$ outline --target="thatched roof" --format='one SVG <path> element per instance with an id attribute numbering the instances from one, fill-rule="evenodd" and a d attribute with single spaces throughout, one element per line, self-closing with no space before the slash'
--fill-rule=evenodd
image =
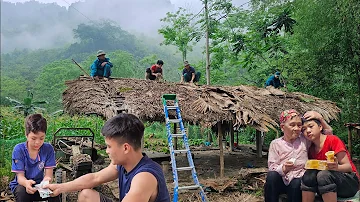
<path id="1" fill-rule="evenodd" d="M 136 79 L 112 79 L 109 81 L 94 81 L 89 78 L 82 77 L 76 80 L 66 82 L 67 88 L 63 94 L 63 104 L 66 112 L 72 114 L 98 114 L 108 119 L 121 112 L 125 112 L 134 114 L 144 121 L 164 121 L 163 107 L 161 97 L 164 94 L 176 94 L 181 108 L 183 120 L 189 122 L 197 124 L 201 123 L 210 126 L 214 125 L 218 122 L 232 122 L 237 126 L 250 126 L 262 131 L 268 131 L 269 128 L 278 127 L 278 116 L 284 110 L 293 108 L 303 113 L 309 110 L 315 110 L 322 114 L 327 121 L 336 119 L 340 110 L 334 102 L 320 99 L 316 97 L 297 92 L 287 93 L 273 88 L 267 89 L 244 85 L 238 86 L 198 86 L 187 84 L 173 83 Z"/>

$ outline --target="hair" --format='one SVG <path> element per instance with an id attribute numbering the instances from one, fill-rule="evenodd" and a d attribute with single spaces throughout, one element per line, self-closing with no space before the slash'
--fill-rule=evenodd
<path id="1" fill-rule="evenodd" d="M 120 114 L 108 120 L 104 125 L 101 131 L 101 133 L 104 137 L 109 138 L 116 138 L 119 144 L 127 143 L 131 145 L 135 150 L 137 150 L 142 147 L 141 146 L 141 140 L 143 136 L 144 132 L 144 125 L 135 115 L 131 114 Z"/>
<path id="2" fill-rule="evenodd" d="M 313 121 L 319 126 L 321 126 L 321 122 L 317 119 L 311 119 L 307 120 L 303 118 L 302 119 L 302 124 L 306 123 L 307 122 Z"/>
<path id="3" fill-rule="evenodd" d="M 28 116 L 27 116 L 25 120 L 25 131 L 26 137 L 29 133 L 33 132 L 35 134 L 39 132 L 43 132 L 46 133 L 47 129 L 47 122 L 45 118 L 40 114 L 33 114 Z"/>
<path id="4" fill-rule="evenodd" d="M 165 64 L 164 63 L 162 60 L 158 60 L 156 64 L 161 65 Z"/>

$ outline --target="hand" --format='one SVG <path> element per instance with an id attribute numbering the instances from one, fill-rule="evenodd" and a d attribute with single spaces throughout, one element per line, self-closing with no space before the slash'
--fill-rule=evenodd
<path id="1" fill-rule="evenodd" d="M 103 67 L 109 62 L 104 62 L 100 65 Z"/>
<path id="2" fill-rule="evenodd" d="M 316 119 L 320 120 L 323 119 L 322 115 L 319 113 L 315 111 L 309 111 L 305 113 L 303 117 L 307 120 L 312 119 Z"/>
<path id="3" fill-rule="evenodd" d="M 192 79 L 190 82 L 191 83 L 193 83 Z"/>
<path id="4" fill-rule="evenodd" d="M 288 161 L 283 164 L 283 168 L 282 169 L 285 174 L 292 170 L 294 168 L 294 164 L 295 163 Z"/>
<path id="5" fill-rule="evenodd" d="M 338 171 L 338 161 L 336 157 L 334 157 L 334 162 L 327 161 L 328 170 L 331 170 Z"/>
<path id="6" fill-rule="evenodd" d="M 43 177 L 45 178 L 41 181 L 49 181 L 49 184 L 51 182 L 52 178 L 50 177 Z"/>
<path id="7" fill-rule="evenodd" d="M 46 188 L 50 189 L 53 193 L 50 195 L 53 197 L 57 196 L 62 193 L 61 186 L 61 184 L 48 184 L 43 187 L 43 188 L 47 189 Z"/>
<path id="8" fill-rule="evenodd" d="M 34 194 L 37 190 L 33 187 L 31 186 L 37 183 L 33 180 L 26 180 L 25 183 L 26 192 L 29 194 Z"/>

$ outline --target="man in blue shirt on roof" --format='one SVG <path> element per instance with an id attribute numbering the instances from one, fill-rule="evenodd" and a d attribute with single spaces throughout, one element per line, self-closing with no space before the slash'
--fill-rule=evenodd
<path id="1" fill-rule="evenodd" d="M 111 74 L 111 69 L 113 66 L 113 65 L 110 61 L 110 59 L 105 57 L 106 54 L 105 53 L 103 50 L 99 50 L 97 53 L 97 58 L 93 63 L 90 68 L 91 69 L 91 73 L 90 76 L 96 80 L 97 80 L 100 78 L 104 78 L 104 80 L 108 80 Z"/>
<path id="2" fill-rule="evenodd" d="M 141 142 L 144 132 L 144 124 L 134 115 L 121 113 L 107 121 L 100 132 L 105 138 L 105 142 L 107 146 L 106 152 L 111 160 L 111 162 L 109 166 L 97 172 L 84 175 L 72 181 L 61 184 L 49 184 L 44 187 L 51 189 L 55 196 L 66 192 L 81 191 L 78 196 L 78 202 L 109 202 L 113 200 L 90 188 L 98 186 L 104 183 L 119 179 L 119 201 L 126 202 L 170 202 L 170 198 L 166 184 L 165 178 L 162 169 L 159 164 L 153 161 L 145 155 L 142 154 L 141 147 Z"/>
<path id="3" fill-rule="evenodd" d="M 181 82 L 191 82 L 189 83 L 197 82 L 199 81 L 201 74 L 200 72 L 196 72 L 194 68 L 191 66 L 190 65 L 188 61 L 184 61 L 184 68 L 182 73 Z"/>
<path id="4" fill-rule="evenodd" d="M 280 72 L 276 72 L 276 73 L 268 78 L 265 84 L 265 87 L 270 86 L 274 86 L 274 88 L 286 87 L 282 82 L 281 84 L 280 77 L 281 72 L 280 74 Z"/>
<path id="5" fill-rule="evenodd" d="M 14 193 L 16 201 L 22 202 L 27 201 L 41 201 L 45 200 L 41 198 L 38 191 L 33 187 L 35 184 L 39 184 L 43 181 L 51 181 L 53 177 L 53 169 L 56 165 L 55 160 L 55 154 L 52 145 L 48 143 L 44 143 L 45 135 L 47 128 L 47 124 L 46 119 L 39 114 L 28 115 L 25 121 L 25 132 L 27 140 L 26 142 L 18 144 L 14 147 L 12 157 L 12 170 L 16 175 L 14 180 L 10 182 L 10 190 Z M 59 197 L 51 197 L 46 199 L 49 202 L 55 202 L 60 201 Z"/>

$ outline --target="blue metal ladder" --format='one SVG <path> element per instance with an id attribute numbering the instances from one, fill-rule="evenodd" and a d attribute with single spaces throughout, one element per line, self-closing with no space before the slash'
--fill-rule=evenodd
<path id="1" fill-rule="evenodd" d="M 167 131 L 167 135 L 168 141 L 171 157 L 172 173 L 173 173 L 174 187 L 173 202 L 178 202 L 178 195 L 180 190 L 199 190 L 199 193 L 203 202 L 207 202 L 206 194 L 205 193 L 199 182 L 195 168 L 188 141 L 184 126 L 180 112 L 180 107 L 179 109 L 178 101 L 175 94 L 164 94 L 162 97 L 163 106 L 164 106 L 165 119 Z M 178 178 L 178 171 L 187 171 L 191 170 L 192 176 L 195 185 L 187 186 L 183 186 L 179 187 Z M 176 164 L 175 154 L 179 153 L 186 153 L 187 159 L 188 159 L 189 167 L 177 167 Z M 184 143 L 185 149 L 181 150 L 174 150 L 173 137 L 178 137 L 182 138 Z M 178 123 L 180 127 L 181 133 L 179 134 L 173 134 L 171 131 L 171 123 Z M 176 118 L 170 120 L 168 110 L 176 110 Z M 170 106 L 167 105 L 167 101 L 173 101 L 174 105 Z"/>

